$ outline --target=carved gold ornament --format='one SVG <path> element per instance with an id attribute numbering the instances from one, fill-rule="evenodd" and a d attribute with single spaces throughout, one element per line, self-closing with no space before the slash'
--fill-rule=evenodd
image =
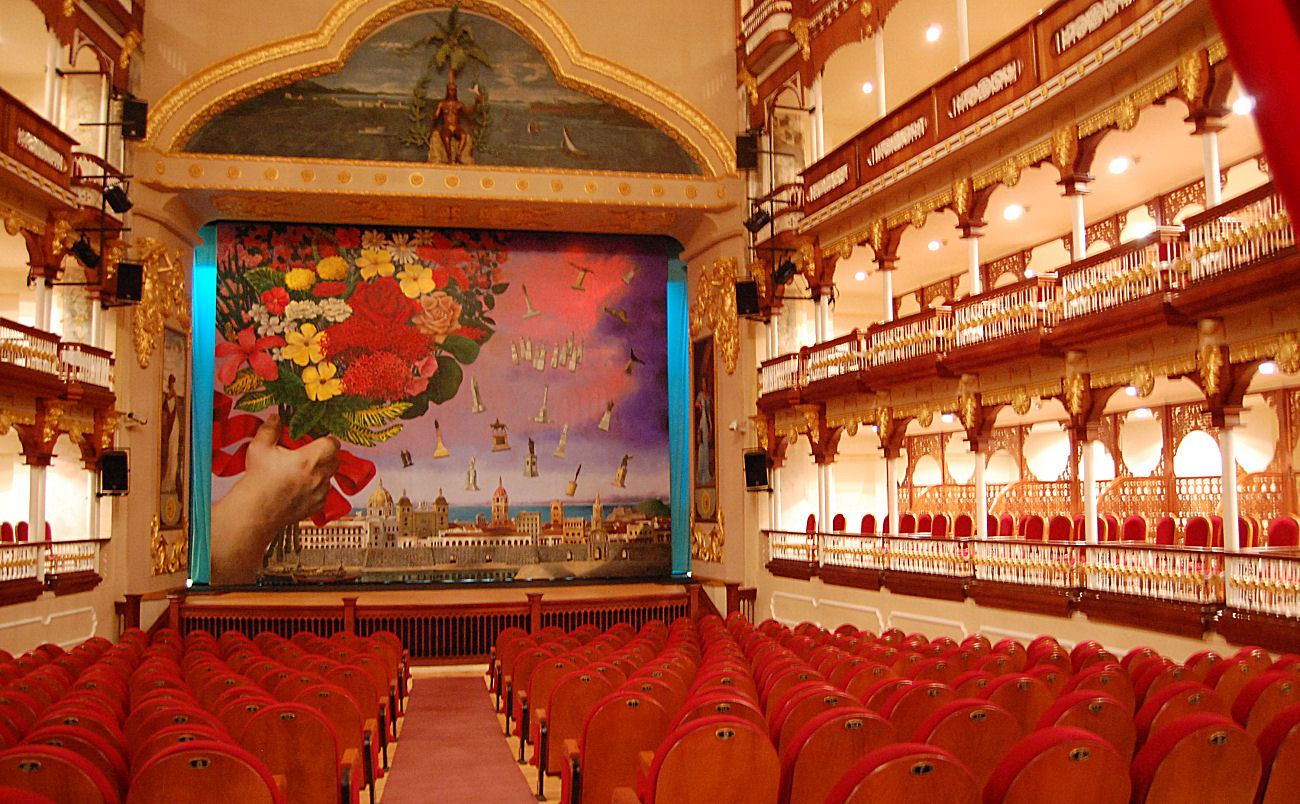
<path id="1" fill-rule="evenodd" d="M 1051 157 L 1053 164 L 1063 176 L 1073 173 L 1075 164 L 1078 154 L 1079 131 L 1077 125 L 1067 125 L 1053 131 L 1051 142 Z"/>
<path id="2" fill-rule="evenodd" d="M 132 30 L 127 33 L 123 40 L 122 49 L 119 58 L 119 67 L 124 70 L 128 68 L 131 57 L 142 41 L 142 38 L 139 32 Z"/>
<path id="3" fill-rule="evenodd" d="M 160 530 L 160 517 L 155 514 L 151 521 L 150 537 L 151 574 L 155 576 L 174 573 L 188 568 L 188 536 L 185 530 L 179 531 L 178 539 L 169 543 Z"/>
<path id="4" fill-rule="evenodd" d="M 737 262 L 735 258 L 718 258 L 709 266 L 701 270 L 697 279 L 695 299 L 690 309 L 690 325 L 692 336 L 697 337 L 707 331 L 713 332 L 727 375 L 734 374 L 739 354 L 739 326 L 735 295 L 735 283 L 737 271 Z"/>
<path id="5" fill-rule="evenodd" d="M 1154 389 L 1155 379 L 1155 375 L 1150 366 L 1144 364 L 1136 367 L 1133 372 L 1130 384 L 1135 388 L 1139 397 L 1146 397 L 1150 395 Z"/>
<path id="6" fill-rule="evenodd" d="M 188 300 L 183 272 L 178 265 L 179 253 L 174 256 L 170 255 L 161 241 L 144 236 L 136 243 L 144 269 L 144 275 L 141 301 L 133 308 L 133 343 L 138 363 L 142 369 L 148 368 L 152 354 L 161 340 L 165 322 L 170 318 L 187 330 L 190 323 Z"/>
<path id="7" fill-rule="evenodd" d="M 759 92 L 757 79 L 747 68 L 742 65 L 738 73 L 739 83 L 746 89 L 751 107 L 759 105 Z"/>
<path id="8" fill-rule="evenodd" d="M 718 510 L 716 526 L 707 528 L 703 527 L 692 520 L 691 537 L 692 558 L 696 560 L 716 563 L 722 561 L 725 542 L 725 516 L 722 510 Z"/>
<path id="9" fill-rule="evenodd" d="M 962 393 L 959 398 L 960 415 L 964 428 L 970 433 L 975 431 L 981 423 L 981 408 L 979 395 L 974 393 Z"/>
<path id="10" fill-rule="evenodd" d="M 1086 413 L 1090 402 L 1091 391 L 1088 374 L 1075 372 L 1070 374 L 1065 378 L 1063 388 L 1067 410 L 1073 416 L 1081 416 Z"/>
<path id="11" fill-rule="evenodd" d="M 966 216 L 969 211 L 973 194 L 973 187 L 971 179 L 968 176 L 957 180 L 954 184 L 952 189 L 953 207 L 954 211 L 960 216 Z"/>
<path id="12" fill-rule="evenodd" d="M 1223 349 L 1217 345 L 1205 345 L 1198 350 L 1198 371 L 1203 390 L 1207 398 L 1212 399 L 1219 397 L 1226 387 L 1226 374 L 1228 366 Z"/>
<path id="13" fill-rule="evenodd" d="M 790 22 L 789 29 L 801 51 L 801 56 L 804 61 L 811 60 L 810 22 L 807 18 L 797 17 Z"/>
<path id="14" fill-rule="evenodd" d="M 1204 49 L 1184 55 L 1178 62 L 1177 69 L 1178 90 L 1190 107 L 1194 110 L 1198 109 L 1202 106 L 1205 93 L 1209 85 L 1210 66 L 1208 52 Z"/>
<path id="15" fill-rule="evenodd" d="M 811 286 L 815 284 L 815 280 L 817 276 L 817 266 L 814 246 L 811 241 L 801 240 L 794 255 L 794 260 L 806 282 Z"/>

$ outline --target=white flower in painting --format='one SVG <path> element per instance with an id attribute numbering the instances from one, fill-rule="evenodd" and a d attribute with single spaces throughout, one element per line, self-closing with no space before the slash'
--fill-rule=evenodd
<path id="1" fill-rule="evenodd" d="M 416 244 L 408 234 L 393 234 L 388 243 L 388 248 L 394 263 L 405 265 L 412 263 L 417 259 L 415 248 Z"/>
<path id="2" fill-rule="evenodd" d="M 435 232 L 429 229 L 419 229 L 412 235 L 412 242 L 416 245 L 428 245 L 434 242 Z"/>
<path id="3" fill-rule="evenodd" d="M 315 318 L 320 314 L 320 309 L 316 302 L 308 300 L 297 300 L 289 303 L 285 308 L 284 317 L 286 321 L 296 321 Z"/>
<path id="4" fill-rule="evenodd" d="M 320 316 L 331 323 L 336 323 L 347 319 L 351 315 L 352 311 L 350 307 L 344 300 L 337 298 L 327 298 L 320 301 L 317 306 L 318 306 Z"/>

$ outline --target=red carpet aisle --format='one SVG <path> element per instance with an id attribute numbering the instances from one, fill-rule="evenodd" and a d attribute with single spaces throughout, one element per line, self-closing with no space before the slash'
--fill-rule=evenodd
<path id="1" fill-rule="evenodd" d="M 536 804 L 503 734 L 482 678 L 441 677 L 415 679 L 410 696 L 397 750 L 383 788 L 380 804 Z"/>

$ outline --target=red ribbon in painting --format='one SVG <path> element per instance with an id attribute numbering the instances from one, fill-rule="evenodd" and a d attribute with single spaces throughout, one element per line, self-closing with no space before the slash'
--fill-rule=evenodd
<path id="1" fill-rule="evenodd" d="M 212 443 L 212 473 L 223 478 L 245 472 L 248 443 L 262 423 L 262 419 L 250 414 L 231 415 L 233 399 L 217 391 L 214 396 Z M 352 508 L 345 496 L 356 495 L 375 475 L 375 463 L 341 449 L 337 454 L 339 466 L 332 478 L 333 484 L 330 488 L 323 510 L 312 516 L 313 523 L 319 526 L 348 514 Z M 292 440 L 282 428 L 278 444 L 289 449 L 298 449 L 313 441 L 308 435 Z M 228 452 L 222 451 L 231 447 L 235 448 Z"/>

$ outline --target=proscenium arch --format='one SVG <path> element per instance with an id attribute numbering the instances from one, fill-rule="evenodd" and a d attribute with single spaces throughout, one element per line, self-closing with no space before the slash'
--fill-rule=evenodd
<path id="1" fill-rule="evenodd" d="M 392 0 L 382 4 L 372 0 L 339 0 L 314 31 L 247 50 L 211 65 L 169 90 L 152 108 L 145 147 L 176 154 L 201 126 L 223 111 L 264 92 L 341 69 L 356 48 L 378 30 L 404 16 L 451 8 L 453 0 Z M 459 0 L 461 10 L 487 16 L 510 28 L 535 47 L 547 62 L 562 87 L 582 92 L 630 113 L 674 139 L 698 166 L 706 179 L 734 174 L 735 148 L 723 131 L 689 102 L 655 82 L 616 63 L 584 51 L 567 25 L 543 0 Z"/>

